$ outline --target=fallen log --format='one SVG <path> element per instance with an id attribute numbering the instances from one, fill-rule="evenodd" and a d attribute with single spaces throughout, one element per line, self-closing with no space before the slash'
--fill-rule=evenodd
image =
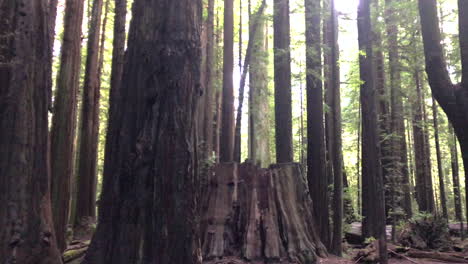
<path id="1" fill-rule="evenodd" d="M 436 260 L 453 263 L 468 263 L 467 256 L 462 254 L 456 253 L 439 252 L 435 251 L 423 251 L 415 249 L 410 249 L 407 253 L 408 257 L 415 258 L 431 259 Z"/>
<path id="2" fill-rule="evenodd" d="M 246 163 L 239 165 L 235 163 L 225 163 L 214 166 L 214 175 L 205 195 L 209 195 L 208 202 L 201 224 L 202 234 L 202 251 L 205 263 L 224 263 L 223 259 L 229 260 L 234 263 L 233 259 L 265 263 L 300 263 L 307 264 L 316 263 L 319 257 L 327 257 L 327 252 L 316 231 L 312 211 L 312 204 L 305 178 L 299 164 L 292 163 L 273 165 L 268 169 L 262 169 L 252 164 Z"/>

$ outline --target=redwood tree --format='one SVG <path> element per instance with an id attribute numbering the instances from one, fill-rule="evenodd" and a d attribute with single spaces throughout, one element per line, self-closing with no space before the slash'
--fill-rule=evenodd
<path id="1" fill-rule="evenodd" d="M 69 215 L 70 188 L 74 162 L 74 144 L 76 121 L 76 100 L 79 84 L 81 57 L 81 27 L 83 16 L 84 0 L 67 0 L 65 12 L 64 31 L 61 50 L 60 67 L 57 77 L 56 92 L 54 102 L 51 135 L 51 195 L 54 225 L 57 236 L 57 242 L 60 250 L 64 250 L 66 246 L 66 234 Z"/>
<path id="2" fill-rule="evenodd" d="M 83 93 L 80 134 L 79 162 L 78 167 L 77 183 L 76 213 L 74 221 L 75 227 L 79 229 L 86 227 L 94 222 L 95 218 L 95 208 L 96 184 L 97 180 L 96 176 L 99 118 L 100 79 L 99 52 L 101 17 L 103 5 L 103 0 L 94 0 L 92 10 L 92 14 L 88 37 L 86 65 L 85 71 Z"/>
<path id="3" fill-rule="evenodd" d="M 120 115 L 111 116 L 118 125 L 114 135 L 116 144 L 114 150 L 104 173 L 108 180 L 112 172 L 113 182 L 103 186 L 103 198 L 107 204 L 101 209 L 100 220 L 84 263 L 134 263 L 138 262 L 167 264 L 172 263 L 201 263 L 198 229 L 198 176 L 196 172 L 195 111 L 200 91 L 200 77 L 201 55 L 200 40 L 202 9 L 201 1 L 185 0 L 178 1 L 162 0 L 136 0 L 133 7 L 132 22 L 129 35 L 128 48 L 120 90 L 120 99 L 117 106 L 122 110 Z"/>
<path id="4" fill-rule="evenodd" d="M 219 153 L 221 163 L 222 162 L 232 162 L 234 157 L 234 102 L 233 79 L 234 55 L 233 45 L 234 41 L 234 29 L 233 6 L 233 0 L 224 0 L 224 28 L 223 71 L 222 105 L 221 120 L 221 125 Z"/>
<path id="5" fill-rule="evenodd" d="M 251 60 L 249 72 L 249 144 L 249 159 L 254 163 L 259 165 L 264 168 L 270 165 L 269 133 L 270 127 L 270 109 L 269 102 L 268 79 L 268 40 L 266 19 L 263 14 L 259 19 L 258 29 L 255 33 Z"/>
<path id="6" fill-rule="evenodd" d="M 441 42 L 441 35 L 438 18 L 436 0 L 419 0 L 419 11 L 421 18 L 421 24 L 426 64 L 426 70 L 433 95 L 444 111 L 453 126 L 461 147 L 465 171 L 465 175 L 468 176 L 468 131 L 466 128 L 468 125 L 468 1 L 458 0 L 459 37 L 462 69 L 462 79 L 461 83 L 455 84 L 451 80 L 446 63 Z M 468 181 L 465 181 L 466 186 L 468 187 Z M 468 217 L 468 206 L 466 213 Z M 468 194 L 466 198 L 468 202 Z"/>
<path id="7" fill-rule="evenodd" d="M 419 206 L 419 210 L 431 213 L 435 213 L 435 205 L 432 182 L 432 177 L 430 169 L 428 149 L 426 142 L 427 135 L 426 126 L 424 120 L 422 86 L 420 74 L 419 70 L 416 69 L 414 75 L 416 90 L 416 97 L 412 102 L 412 110 L 413 116 L 412 120 L 413 124 L 414 151 L 415 159 L 416 185 L 415 184 L 416 192 L 416 199 Z"/>
<path id="8" fill-rule="evenodd" d="M 314 205 L 314 213 L 321 239 L 324 244 L 328 246 L 330 241 L 329 211 L 328 179 L 327 181 L 325 158 L 325 150 L 323 112 L 323 91 L 321 74 L 322 70 L 321 32 L 320 28 L 321 14 L 320 0 L 305 0 L 306 38 L 306 66 L 307 112 L 307 175 L 309 187 Z M 278 147 L 276 151 L 282 151 Z"/>
<path id="9" fill-rule="evenodd" d="M 374 76 L 373 59 L 373 52 L 371 34 L 370 0 L 361 0 L 358 9 L 358 35 L 360 54 L 359 60 L 360 68 L 360 74 L 362 82 L 360 91 L 360 95 L 362 108 L 362 196 L 363 233 L 366 238 L 372 236 L 380 240 L 380 253 L 381 263 L 386 263 L 387 249 L 386 251 L 385 218 L 384 197 L 383 193 L 382 174 L 380 159 L 380 149 L 377 118 L 376 91 Z"/>
<path id="10" fill-rule="evenodd" d="M 402 84 L 401 83 L 401 70 L 400 55 L 398 37 L 398 27 L 396 3 L 394 0 L 386 0 L 386 30 L 388 39 L 389 51 L 388 55 L 389 59 L 390 89 L 391 119 L 392 144 L 391 148 L 392 164 L 391 169 L 396 178 L 397 187 L 401 184 L 401 190 L 403 198 L 401 204 L 407 217 L 412 218 L 411 194 L 409 184 L 409 178 L 407 152 L 404 117 Z M 395 196 L 399 188 L 395 188 L 392 191 Z"/>
<path id="11" fill-rule="evenodd" d="M 276 155 L 277 163 L 285 163 L 293 161 L 292 137 L 292 122 L 291 89 L 291 75 L 290 36 L 289 0 L 274 0 L 274 14 L 273 18 L 274 36 L 274 89 L 275 107 Z"/>
<path id="12" fill-rule="evenodd" d="M 0 51 L 0 192 L 0 231 L 0 263 L 45 264 L 62 264 L 60 253 L 57 247 L 52 218 L 50 198 L 48 141 L 48 110 L 50 99 L 50 87 L 51 49 L 47 12 L 47 1 L 0 1 Z"/>

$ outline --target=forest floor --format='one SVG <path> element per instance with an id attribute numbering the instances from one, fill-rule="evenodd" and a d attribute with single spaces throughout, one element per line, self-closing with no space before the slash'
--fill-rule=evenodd
<path id="1" fill-rule="evenodd" d="M 392 258 L 390 259 L 389 260 L 389 264 L 416 264 L 414 263 L 421 264 L 433 264 L 448 263 L 446 262 L 436 262 L 432 260 L 415 259 L 409 260 L 402 259 L 398 258 Z M 353 264 L 360 263 L 353 260 L 348 259 L 344 258 L 340 258 L 335 256 L 330 256 L 329 258 L 325 259 L 320 259 L 318 263 L 319 264 Z"/>
<path id="2" fill-rule="evenodd" d="M 389 264 L 422 264 L 459 263 L 468 263 L 468 239 L 462 242 L 459 237 L 452 236 L 453 246 L 456 247 L 458 252 L 441 253 L 453 259 L 450 261 L 438 261 L 437 251 L 424 251 L 400 247 L 389 243 L 388 245 L 389 251 Z M 331 255 L 327 258 L 318 260 L 317 264 L 346 264 L 367 263 L 361 260 L 355 260 L 359 254 L 359 251 L 362 251 L 364 246 L 360 243 L 349 244 L 347 243 L 344 244 L 346 255 L 345 257 L 339 257 Z M 69 264 L 80 264 L 83 259 L 90 241 L 86 239 L 71 242 L 64 255 L 64 263 Z M 264 263 L 252 262 L 248 262 L 234 258 L 226 258 L 221 260 L 215 260 L 204 262 L 204 264 L 262 264 Z M 350 229 L 345 233 L 348 240 L 358 239 L 360 235 L 360 223 L 353 223 Z M 409 257 L 409 251 L 428 253 L 434 254 L 434 258 L 429 259 L 425 258 L 419 258 Z M 456 232 L 459 225 L 457 224 L 450 224 L 450 230 Z M 387 227 L 387 235 L 390 236 L 390 227 Z M 461 256 L 461 262 L 455 261 Z M 403 251 L 398 253 L 395 252 L 401 250 Z M 375 254 L 372 250 L 370 254 Z M 455 260 L 451 257 L 455 257 Z"/>

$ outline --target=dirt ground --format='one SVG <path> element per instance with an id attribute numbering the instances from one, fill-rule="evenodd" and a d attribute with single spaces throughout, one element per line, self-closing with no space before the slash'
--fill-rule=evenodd
<path id="1" fill-rule="evenodd" d="M 414 261 L 414 262 L 408 261 L 410 260 L 391 258 L 388 263 L 393 264 L 416 264 L 414 263 L 423 264 L 438 264 L 447 263 L 445 262 L 436 262 L 427 260 L 419 259 L 410 259 Z M 357 262 L 352 260 L 341 258 L 340 258 L 333 256 L 328 257 L 330 258 L 319 260 L 318 264 L 354 264 Z M 454 263 L 453 263 L 451 264 L 456 264 Z"/>
<path id="2" fill-rule="evenodd" d="M 393 258 L 389 260 L 389 264 L 416 264 L 414 263 L 423 264 L 441 264 L 446 262 L 436 262 L 427 260 L 419 259 L 411 259 L 413 262 L 403 259 L 402 259 Z M 357 262 L 352 260 L 341 258 L 340 258 L 333 256 L 328 257 L 330 258 L 324 259 L 320 259 L 318 263 L 319 264 L 354 264 Z"/>

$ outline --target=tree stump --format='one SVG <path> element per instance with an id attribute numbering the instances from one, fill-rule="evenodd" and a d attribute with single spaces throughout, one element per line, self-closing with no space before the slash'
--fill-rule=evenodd
<path id="1" fill-rule="evenodd" d="M 312 211 L 312 205 L 306 181 L 299 164 L 291 163 L 273 165 L 268 169 L 262 169 L 250 163 L 246 163 L 239 165 L 235 163 L 223 163 L 215 166 L 213 170 L 214 174 L 207 189 L 208 198 L 201 224 L 202 234 L 202 247 L 204 259 L 207 263 L 227 259 L 234 259 L 258 263 L 299 263 L 304 264 L 315 263 L 319 257 L 327 257 L 327 252 L 316 231 Z"/>

